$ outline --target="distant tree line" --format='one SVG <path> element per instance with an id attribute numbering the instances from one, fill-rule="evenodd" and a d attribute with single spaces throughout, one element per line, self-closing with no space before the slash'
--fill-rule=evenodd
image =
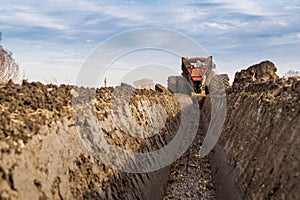
<path id="1" fill-rule="evenodd" d="M 2 82 L 6 82 L 10 80 L 17 82 L 20 80 L 20 68 L 18 64 L 16 62 L 12 55 L 13 55 L 12 52 L 9 51 L 4 49 L 0 43 L 0 84 Z M 0 42 L 2 41 L 2 34 L 0 31 Z"/>
<path id="2" fill-rule="evenodd" d="M 300 76 L 300 72 L 295 70 L 290 70 L 284 74 L 285 79 L 286 78 Z"/>

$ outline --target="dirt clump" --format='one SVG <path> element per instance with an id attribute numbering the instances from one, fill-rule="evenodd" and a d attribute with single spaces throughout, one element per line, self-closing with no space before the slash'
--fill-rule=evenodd
<path id="1" fill-rule="evenodd" d="M 279 78 L 276 73 L 277 69 L 273 63 L 269 61 L 264 61 L 258 64 L 254 65 L 253 65 L 246 69 L 236 73 L 232 87 L 235 89 L 242 88 L 252 83 L 258 83 L 271 81 L 275 81 Z"/>

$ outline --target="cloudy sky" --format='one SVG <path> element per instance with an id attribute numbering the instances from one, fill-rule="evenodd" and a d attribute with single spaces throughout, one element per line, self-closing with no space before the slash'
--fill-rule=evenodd
<path id="1" fill-rule="evenodd" d="M 213 0 L 195 1 L 191 0 L 181 1 L 150 0 L 138 1 L 113 0 L 109 1 L 103 0 L 52 0 L 39 1 L 31 0 L 25 1 L 9 0 L 0 2 L 0 30 L 3 34 L 2 46 L 12 51 L 16 60 L 21 66 L 29 80 L 36 80 L 45 82 L 55 81 L 60 82 L 75 83 L 81 67 L 92 51 L 102 42 L 114 35 L 131 29 L 147 27 L 160 27 L 180 32 L 193 39 L 203 47 L 208 55 L 213 56 L 219 72 L 228 72 L 232 78 L 234 72 L 264 60 L 272 60 L 278 68 L 278 72 L 280 76 L 291 69 L 300 70 L 300 0 L 267 0 L 263 1 L 253 0 Z M 134 63 L 137 58 L 154 56 L 165 60 L 171 60 L 161 65 L 172 65 L 172 69 L 175 74 L 180 72 L 180 59 L 155 52 L 146 51 L 142 53 L 132 54 L 114 63 L 115 69 L 124 70 L 122 66 L 139 66 L 144 65 L 150 69 L 149 63 Z M 109 77 L 115 73 L 120 80 L 124 74 L 111 70 Z M 108 77 L 108 82 L 115 85 L 116 78 Z M 150 62 L 160 63 L 159 59 Z M 203 56 L 201 55 L 181 55 L 185 56 Z"/>

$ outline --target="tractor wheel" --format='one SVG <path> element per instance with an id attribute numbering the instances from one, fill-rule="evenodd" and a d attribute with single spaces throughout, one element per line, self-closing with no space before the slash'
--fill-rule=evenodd
<path id="1" fill-rule="evenodd" d="M 226 74 L 222 74 L 218 75 L 214 75 L 211 79 L 208 86 L 208 92 L 206 92 L 206 94 L 209 93 L 214 94 L 221 93 L 225 92 L 226 89 L 230 88 L 229 79 L 228 75 Z"/>
<path id="2" fill-rule="evenodd" d="M 178 76 L 171 76 L 169 77 L 168 78 L 168 89 L 173 93 L 177 93 L 177 82 Z"/>
<path id="3" fill-rule="evenodd" d="M 221 75 L 216 75 L 212 77 L 208 85 L 208 90 L 209 94 L 216 94 L 225 89 L 223 84 L 223 80 Z"/>
<path id="4" fill-rule="evenodd" d="M 220 77 L 221 75 L 223 82 L 225 90 L 226 89 L 230 88 L 229 78 L 228 74 L 220 74 Z"/>
<path id="5" fill-rule="evenodd" d="M 185 78 L 181 76 L 171 76 L 169 77 L 168 78 L 168 89 L 173 93 L 177 93 L 191 95 L 193 90 L 191 87 L 191 86 Z"/>
<path id="6" fill-rule="evenodd" d="M 180 76 L 179 78 L 178 76 L 177 89 L 177 93 L 184 94 L 186 94 L 190 96 L 192 94 L 193 90 L 192 86 L 189 83 L 184 77 Z"/>

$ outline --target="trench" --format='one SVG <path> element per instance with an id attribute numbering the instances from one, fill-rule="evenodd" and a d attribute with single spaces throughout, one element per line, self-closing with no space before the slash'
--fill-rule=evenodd
<path id="1" fill-rule="evenodd" d="M 95 98 L 84 97 L 89 103 L 79 100 L 77 116 L 73 114 L 72 96 L 78 96 L 78 91 L 88 91 L 80 87 L 76 92 L 73 86 L 58 86 L 24 82 L 22 86 L 11 83 L 0 85 L 1 126 L 0 155 L 0 199 L 283 199 L 299 199 L 299 187 L 300 159 L 299 120 L 300 102 L 299 97 L 300 85 L 298 79 L 290 79 L 285 81 L 281 80 L 258 84 L 251 84 L 242 88 L 233 87 L 227 91 L 227 115 L 220 139 L 211 153 L 204 158 L 199 159 L 199 147 L 202 143 L 210 120 L 210 97 L 203 97 L 200 102 L 199 128 L 195 138 L 183 155 L 172 159 L 172 163 L 152 172 L 144 172 L 134 173 L 117 170 L 104 163 L 115 159 L 119 166 L 131 166 L 132 162 L 126 156 L 120 160 L 118 152 L 111 151 L 109 155 L 98 154 L 102 150 L 101 141 L 95 133 L 101 132 L 109 143 L 113 143 L 120 148 L 140 152 L 154 151 L 169 143 L 174 137 L 180 125 L 181 115 L 178 103 L 174 95 L 162 87 L 158 87 L 154 90 L 134 90 L 128 105 L 125 98 L 116 98 L 117 107 L 113 108 L 112 100 L 114 88 L 103 88 L 95 90 Z M 154 130 L 156 136 L 145 139 L 137 139 L 127 132 L 141 132 L 139 127 L 143 127 L 150 136 Z M 95 106 L 94 113 L 82 112 L 91 105 Z M 101 125 L 101 129 L 94 129 L 96 121 L 90 116 L 95 116 Z M 154 123 L 158 117 L 166 119 L 162 122 Z M 181 139 L 182 143 L 187 142 L 184 134 Z M 133 168 L 140 169 L 140 163 Z M 150 109 L 157 104 L 162 106 Z M 193 110 L 192 105 L 186 109 Z M 113 119 L 118 119 L 118 124 Z M 162 127 L 157 133 L 158 127 Z"/>

